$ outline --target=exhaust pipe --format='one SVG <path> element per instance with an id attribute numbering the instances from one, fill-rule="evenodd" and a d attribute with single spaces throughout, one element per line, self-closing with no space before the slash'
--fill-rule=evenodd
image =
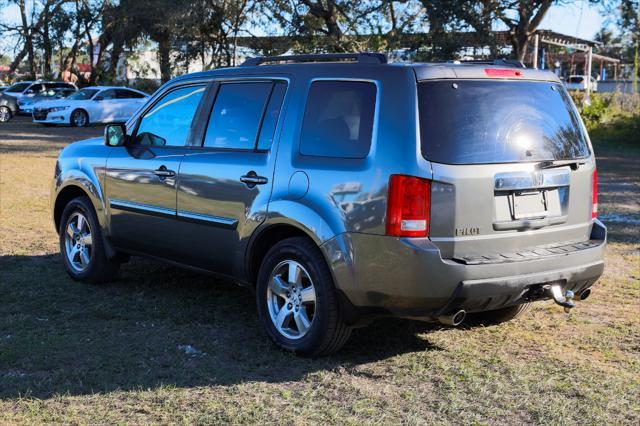
<path id="1" fill-rule="evenodd" d="M 579 297 L 578 295 L 580 301 L 586 300 L 590 295 L 591 291 L 591 288 L 588 288 L 583 290 L 579 293 Z"/>
<path id="2" fill-rule="evenodd" d="M 447 315 L 442 315 L 437 318 L 440 323 L 451 326 L 457 326 L 461 324 L 464 320 L 466 316 L 466 311 L 462 309 L 459 310 Z"/>

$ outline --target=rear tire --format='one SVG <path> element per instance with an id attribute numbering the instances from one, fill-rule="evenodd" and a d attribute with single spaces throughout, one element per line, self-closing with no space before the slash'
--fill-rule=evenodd
<path id="1" fill-rule="evenodd" d="M 506 322 L 520 317 L 527 313 L 532 308 L 532 303 L 525 303 L 511 306 L 496 310 L 470 314 L 472 321 L 486 325 L 494 325 Z"/>
<path id="2" fill-rule="evenodd" d="M 102 238 L 102 233 L 92 204 L 88 197 L 83 196 L 71 200 L 66 206 L 61 216 L 59 234 L 60 249 L 66 271 L 73 280 L 94 284 L 110 281 L 116 277 L 120 265 L 121 264 L 107 257 Z"/>
<path id="3" fill-rule="evenodd" d="M 258 275 L 256 296 L 259 318 L 269 337 L 281 348 L 306 356 L 324 356 L 339 350 L 347 341 L 351 333 L 351 328 L 342 320 L 338 304 L 338 299 L 330 271 L 321 252 L 313 242 L 303 236 L 282 240 L 270 249 L 262 262 Z"/>
<path id="4" fill-rule="evenodd" d="M 5 106 L 0 106 L 0 122 L 6 122 L 10 121 L 13 116 L 10 108 L 9 108 Z"/>

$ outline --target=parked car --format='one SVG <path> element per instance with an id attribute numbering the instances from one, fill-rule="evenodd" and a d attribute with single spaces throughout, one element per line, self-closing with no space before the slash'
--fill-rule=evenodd
<path id="1" fill-rule="evenodd" d="M 587 81 L 590 81 L 590 90 L 597 93 L 598 87 L 598 83 L 594 77 L 587 78 L 587 76 L 583 75 L 572 75 L 566 79 L 565 85 L 568 90 L 572 90 L 583 91 L 587 90 Z"/>
<path id="2" fill-rule="evenodd" d="M 39 95 L 42 93 L 52 89 L 70 89 L 77 90 L 77 87 L 71 83 L 51 81 L 43 81 L 40 80 L 36 81 L 24 81 L 16 83 L 4 91 L 19 100 L 26 98 L 34 97 Z"/>
<path id="3" fill-rule="evenodd" d="M 45 124 L 69 124 L 73 126 L 82 127 L 98 123 L 125 122 L 147 101 L 149 95 L 137 90 L 123 87 L 105 86 L 92 86 L 80 90 L 67 98 L 53 101 L 41 102 L 33 105 L 33 121 Z"/>
<path id="4" fill-rule="evenodd" d="M 32 115 L 34 105 L 40 102 L 49 101 L 59 99 L 63 99 L 77 92 L 77 89 L 73 88 L 54 88 L 56 89 L 51 89 L 41 92 L 37 95 L 32 97 L 23 97 L 18 100 L 19 113 Z"/>
<path id="5" fill-rule="evenodd" d="M 584 126 L 569 95 L 553 72 L 515 67 L 501 61 L 484 64 L 387 64 L 384 55 L 363 53 L 252 58 L 240 66 L 178 77 L 165 85 L 125 124 L 106 126 L 104 139 L 91 139 L 70 145 L 60 153 L 52 186 L 52 210 L 65 269 L 74 280 L 95 283 L 111 280 L 131 254 L 164 259 L 171 263 L 224 276 L 254 288 L 259 318 L 267 334 L 280 347 L 306 355 L 324 355 L 340 349 L 354 328 L 374 318 L 388 315 L 459 325 L 467 314 L 489 324 L 516 318 L 534 301 L 552 299 L 567 310 L 587 297 L 602 272 L 607 229 L 597 218 L 597 179 L 595 157 Z"/>
<path id="6" fill-rule="evenodd" d="M 0 92 L 0 122 L 6 122 L 10 121 L 12 117 L 18 113 L 18 107 L 17 100 L 13 97 Z"/>

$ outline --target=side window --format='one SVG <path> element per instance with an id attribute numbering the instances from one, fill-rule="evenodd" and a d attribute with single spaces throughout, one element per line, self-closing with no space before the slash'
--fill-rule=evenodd
<path id="1" fill-rule="evenodd" d="M 205 85 L 182 87 L 167 94 L 152 107 L 141 119 L 133 143 L 138 145 L 153 146 L 184 146 L 186 142 L 196 110 L 205 90 Z"/>
<path id="2" fill-rule="evenodd" d="M 283 101 L 287 86 L 287 84 L 283 82 L 277 82 L 274 86 L 266 108 L 261 128 L 257 146 L 257 150 L 268 150 L 271 146 L 274 140 L 275 132 Z"/>
<path id="3" fill-rule="evenodd" d="M 95 100 L 112 100 L 116 98 L 115 91 L 114 89 L 109 89 L 101 92 L 96 95 Z"/>
<path id="4" fill-rule="evenodd" d="M 368 82 L 336 81 L 316 81 L 311 85 L 305 110 L 300 147 L 300 154 L 308 156 L 336 157 L 345 158 L 365 158 L 369 152 L 372 138 L 376 96 L 376 85 Z"/>
<path id="5" fill-rule="evenodd" d="M 141 98 L 144 96 L 143 95 L 129 90 L 123 89 L 118 89 L 117 88 L 116 93 L 118 99 L 134 99 Z"/>
<path id="6" fill-rule="evenodd" d="M 33 93 L 37 94 L 43 91 L 44 89 L 44 85 L 42 84 L 34 84 L 29 87 L 29 89 L 24 93 Z"/>
<path id="7" fill-rule="evenodd" d="M 265 107 L 273 86 L 273 82 L 246 82 L 244 83 L 222 83 L 219 88 L 210 117 L 204 140 L 204 147 L 242 149 L 254 149 L 259 128 L 265 111 Z"/>

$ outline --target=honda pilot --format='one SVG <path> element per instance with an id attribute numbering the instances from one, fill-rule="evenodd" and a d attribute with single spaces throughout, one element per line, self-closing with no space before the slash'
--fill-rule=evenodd
<path id="1" fill-rule="evenodd" d="M 259 320 L 270 338 L 280 347 L 303 355 L 318 356 L 335 352 L 347 341 L 352 329 L 382 315 L 418 319 L 456 326 L 466 319 L 496 324 L 520 316 L 533 302 L 552 299 L 567 311 L 587 297 L 602 272 L 607 231 L 597 217 L 597 178 L 595 158 L 585 127 L 566 89 L 554 74 L 507 61 L 389 64 L 381 53 L 252 57 L 241 66 L 180 76 L 164 85 L 126 124 L 106 126 L 104 137 L 73 143 L 60 152 L 52 185 L 52 209 L 64 265 L 72 279 L 95 284 L 111 280 L 130 255 L 143 255 L 234 280 L 254 289 Z"/>

